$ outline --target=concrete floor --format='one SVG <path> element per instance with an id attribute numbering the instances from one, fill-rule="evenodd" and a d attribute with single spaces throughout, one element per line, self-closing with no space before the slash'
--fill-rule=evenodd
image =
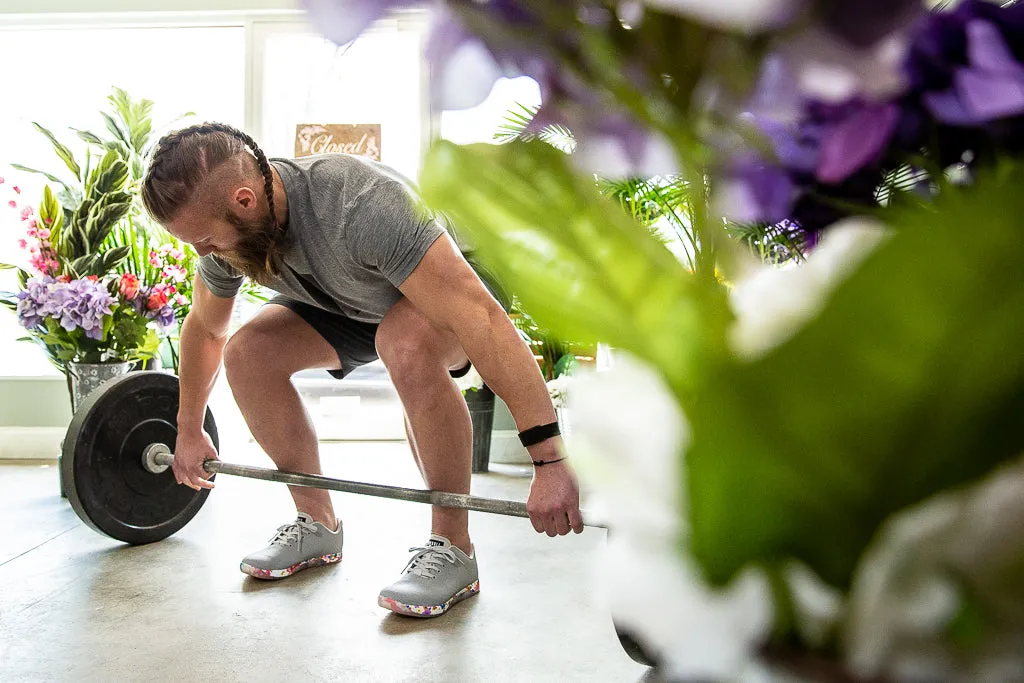
<path id="1" fill-rule="evenodd" d="M 536 534 L 527 520 L 473 513 L 471 527 L 480 562 L 482 593 L 435 620 L 417 620 L 390 614 L 376 605 L 377 591 L 398 576 L 407 558 L 406 547 L 426 541 L 430 510 L 425 506 L 336 493 L 334 501 L 346 524 L 345 560 L 337 566 L 308 570 L 281 582 L 261 582 L 239 573 L 237 563 L 246 552 L 265 544 L 277 526 L 293 518 L 290 500 L 283 485 L 223 477 L 202 511 L 186 528 L 164 542 L 140 547 L 125 546 L 88 529 L 57 494 L 57 469 L 37 464 L 0 464 L 0 681 L 340 681 L 650 681 L 654 677 L 623 654 L 590 571 L 605 534 L 599 528 L 559 540 Z M 406 486 L 422 486 L 405 445 L 400 443 L 348 443 L 323 446 L 326 475 Z M 506 465 L 500 471 L 474 477 L 474 494 L 526 500 L 529 471 Z M 269 465 L 256 446 L 239 439 L 222 452 L 231 461 Z"/>

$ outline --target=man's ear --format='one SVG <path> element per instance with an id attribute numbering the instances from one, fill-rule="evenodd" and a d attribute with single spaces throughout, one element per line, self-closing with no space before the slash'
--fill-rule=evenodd
<path id="1" fill-rule="evenodd" d="M 250 187 L 242 186 L 235 190 L 234 196 L 233 198 L 237 205 L 244 209 L 253 209 L 257 204 L 257 197 L 254 191 Z"/>

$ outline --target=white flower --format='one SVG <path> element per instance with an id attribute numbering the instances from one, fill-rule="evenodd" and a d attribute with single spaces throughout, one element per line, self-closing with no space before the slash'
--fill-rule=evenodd
<path id="1" fill-rule="evenodd" d="M 604 499 L 610 528 L 609 541 L 598 565 L 599 577 L 616 623 L 658 654 L 668 680 L 732 679 L 745 670 L 770 627 L 773 618 L 767 583 L 760 571 L 748 570 L 721 592 L 706 585 L 683 550 L 683 455 L 690 433 L 676 401 L 654 369 L 618 351 L 611 371 L 577 374 L 570 400 L 574 426 L 573 457 L 586 486 Z"/>
<path id="2" fill-rule="evenodd" d="M 785 341 L 823 309 L 830 294 L 881 242 L 888 232 L 880 223 L 864 218 L 847 218 L 830 227 L 819 244 L 802 264 L 790 264 L 784 267 L 765 266 L 737 284 L 731 292 L 731 303 L 737 318 L 729 333 L 730 344 L 737 354 L 747 359 L 756 359 Z"/>
<path id="3" fill-rule="evenodd" d="M 1024 557 L 1024 463 L 1019 462 L 962 491 L 945 493 L 891 519 L 859 564 L 849 599 L 849 614 L 844 637 L 847 664 L 854 673 L 865 678 L 880 676 L 896 680 L 927 681 L 999 682 L 1024 680 Z M 982 621 L 981 640 L 969 648 L 957 647 L 947 635 L 947 627 L 967 603 Z"/>
<path id="4" fill-rule="evenodd" d="M 469 390 L 481 389 L 484 385 L 484 381 L 477 371 L 475 366 L 471 366 L 469 372 L 465 375 L 458 378 L 453 378 L 460 391 L 464 393 Z"/>
<path id="5" fill-rule="evenodd" d="M 790 0 L 645 0 L 646 4 L 665 11 L 693 17 L 718 27 L 752 33 L 766 31 L 783 25 L 791 18 L 794 11 L 801 3 Z"/>
<path id="6" fill-rule="evenodd" d="M 570 375 L 564 374 L 551 380 L 546 383 L 550 397 L 555 408 L 564 408 L 568 405 L 569 390 L 572 380 Z"/>

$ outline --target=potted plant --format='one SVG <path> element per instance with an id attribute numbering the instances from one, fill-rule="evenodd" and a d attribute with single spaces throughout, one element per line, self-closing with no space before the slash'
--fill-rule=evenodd
<path id="1" fill-rule="evenodd" d="M 484 382 L 475 367 L 471 367 L 467 375 L 454 379 L 465 400 L 470 413 L 472 424 L 472 471 L 476 473 L 487 472 L 489 467 L 490 452 L 496 395 Z"/>
<path id="2" fill-rule="evenodd" d="M 50 131 L 36 122 L 33 126 L 50 141 L 55 153 L 72 175 L 68 182 L 56 175 L 18 164 L 11 165 L 18 170 L 43 175 L 49 180 L 37 213 L 31 205 L 20 205 L 20 189 L 8 206 L 20 212 L 25 234 L 18 244 L 28 253 L 25 265 L 19 269 L 20 292 L 4 294 L 2 301 L 13 310 L 30 333 L 25 339 L 40 343 L 55 366 L 67 376 L 73 410 L 101 380 L 144 364 L 158 368 L 161 343 L 166 351 L 170 367 L 177 371 L 176 339 L 179 326 L 190 305 L 191 277 L 197 255 L 146 218 L 138 196 L 144 168 L 143 160 L 152 145 L 151 101 L 133 99 L 124 91 L 115 87 L 108 99 L 111 111 L 102 113 L 110 135 L 106 136 L 76 129 L 77 136 L 87 144 L 84 164 Z M 69 311 L 76 305 L 89 312 L 79 318 Z"/>

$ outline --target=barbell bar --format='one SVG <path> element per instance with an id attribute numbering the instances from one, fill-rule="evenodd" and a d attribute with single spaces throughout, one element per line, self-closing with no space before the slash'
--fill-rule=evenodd
<path id="1" fill-rule="evenodd" d="M 308 487 L 383 498 L 524 518 L 529 518 L 525 502 L 495 499 L 470 495 L 359 482 L 290 471 L 242 465 L 212 459 L 204 462 L 204 471 L 213 474 L 221 474 L 282 483 L 293 486 Z M 174 456 L 164 444 L 151 444 L 143 453 L 143 466 L 150 471 L 156 473 L 173 465 Z M 605 528 L 604 524 L 593 520 L 590 515 L 584 512 L 584 525 Z"/>

